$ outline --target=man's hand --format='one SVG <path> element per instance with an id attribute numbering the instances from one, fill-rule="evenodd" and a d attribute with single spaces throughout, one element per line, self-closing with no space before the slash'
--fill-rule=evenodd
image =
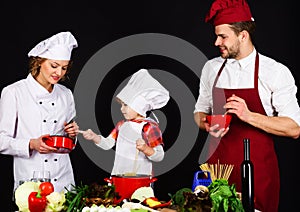
<path id="1" fill-rule="evenodd" d="M 229 127 L 228 126 L 225 130 L 225 128 L 222 128 L 218 130 L 219 126 L 218 124 L 211 126 L 207 123 L 205 116 L 204 118 L 201 119 L 201 120 L 203 123 L 207 132 L 214 137 L 219 138 L 217 137 L 222 137 L 229 131 Z"/>
<path id="2" fill-rule="evenodd" d="M 252 113 L 248 108 L 246 103 L 245 100 L 233 94 L 232 96 L 227 99 L 227 102 L 224 106 L 225 110 L 226 108 L 227 113 L 231 113 L 236 114 L 237 117 L 243 121 L 248 123 Z"/>

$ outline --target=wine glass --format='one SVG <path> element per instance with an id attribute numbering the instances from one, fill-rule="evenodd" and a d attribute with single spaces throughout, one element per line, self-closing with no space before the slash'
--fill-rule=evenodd
<path id="1" fill-rule="evenodd" d="M 31 181 L 38 182 L 50 182 L 50 171 L 33 171 L 33 179 L 32 177 Z"/>

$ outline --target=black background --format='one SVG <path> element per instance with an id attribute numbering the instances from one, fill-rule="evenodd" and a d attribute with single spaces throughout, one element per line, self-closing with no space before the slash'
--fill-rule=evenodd
<path id="1" fill-rule="evenodd" d="M 198 48 L 209 58 L 218 55 L 217 48 L 213 47 L 214 37 L 211 26 L 204 22 L 204 17 L 209 8 L 212 1 L 190 0 L 192 1 L 100 1 L 95 2 L 83 1 L 79 2 L 31 1 L 21 3 L 7 2 L 1 6 L 1 65 L 0 90 L 5 86 L 27 76 L 28 72 L 28 63 L 27 53 L 38 42 L 60 31 L 71 31 L 78 41 L 80 47 L 73 51 L 74 66 L 69 81 L 64 83 L 73 90 L 78 75 L 91 56 L 104 46 L 120 38 L 139 33 L 162 33 L 176 36 L 189 42 Z M 300 77 L 296 49 L 298 42 L 296 28 L 299 24 L 296 20 L 296 6 L 293 0 L 279 1 L 266 0 L 262 1 L 248 1 L 257 24 L 256 41 L 256 47 L 259 52 L 275 59 L 289 67 L 295 78 L 296 84 L 300 88 Z M 278 155 L 281 178 L 280 211 L 289 211 L 298 207 L 299 187 L 297 172 L 299 167 L 299 160 L 297 156 L 300 149 L 299 139 L 295 140 L 287 138 L 275 138 L 275 145 Z M 177 167 L 163 175 L 159 176 L 155 184 L 155 194 L 162 199 L 168 199 L 168 193 L 173 193 L 182 187 L 191 187 L 194 172 L 198 169 L 198 157 L 202 146 L 201 141 L 206 135 L 200 132 L 199 139 L 188 156 Z M 97 181 L 104 184 L 103 179 L 109 174 L 97 167 L 86 155 L 78 145 L 71 155 L 76 181 L 88 184 Z M 137 57 L 124 62 L 114 69 L 122 70 L 123 76 L 126 72 L 128 77 L 133 71 L 141 67 L 156 68 L 167 70 L 176 70 L 185 78 L 187 69 L 183 65 L 165 58 L 150 56 L 148 57 Z M 13 182 L 12 156 L 0 155 L 1 172 L 0 189 L 0 199 L 1 211 L 10 211 Z M 180 117 L 169 112 L 167 116 L 169 128 L 180 126 Z M 198 80 L 190 77 L 186 82 L 196 98 L 198 90 Z M 171 133 L 164 133 L 166 145 L 171 146 L 167 139 L 178 136 Z M 110 119 L 104 130 L 108 134 L 113 126 Z M 103 113 L 109 113 L 109 111 L 97 111 L 97 115 Z M 176 106 L 165 109 L 170 112 Z M 299 92 L 297 96 L 299 101 Z"/>

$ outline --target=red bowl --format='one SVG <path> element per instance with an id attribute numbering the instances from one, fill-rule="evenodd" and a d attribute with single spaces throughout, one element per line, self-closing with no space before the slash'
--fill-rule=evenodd
<path id="1" fill-rule="evenodd" d="M 41 139 L 49 146 L 57 148 L 57 153 L 68 153 L 72 151 L 75 146 L 75 141 L 71 138 L 66 136 L 58 135 L 49 135 L 51 136 L 46 136 Z"/>
<path id="2" fill-rule="evenodd" d="M 217 124 L 220 126 L 216 129 L 218 130 L 224 128 L 226 129 L 229 125 L 231 121 L 232 117 L 230 114 L 216 114 L 214 115 L 207 115 L 206 118 L 207 123 L 211 126 L 213 126 Z"/>

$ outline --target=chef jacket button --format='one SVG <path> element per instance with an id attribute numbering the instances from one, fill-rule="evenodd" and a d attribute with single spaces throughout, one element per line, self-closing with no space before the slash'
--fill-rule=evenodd
<path id="1" fill-rule="evenodd" d="M 39 102 L 39 104 L 42 104 L 42 102 Z"/>
<path id="2" fill-rule="evenodd" d="M 44 124 L 46 121 L 47 120 L 43 120 Z"/>
<path id="3" fill-rule="evenodd" d="M 57 120 L 54 120 L 54 123 L 57 123 Z"/>
<path id="4" fill-rule="evenodd" d="M 56 104 L 52 103 L 52 107 L 53 106 Z"/>
<path id="5" fill-rule="evenodd" d="M 56 182 L 57 180 L 55 177 L 54 181 Z"/>
<path id="6" fill-rule="evenodd" d="M 57 157 L 56 159 L 55 157 L 54 161 L 58 161 Z"/>
<path id="7" fill-rule="evenodd" d="M 48 162 L 47 158 L 46 160 L 45 158 L 44 162 Z"/>

